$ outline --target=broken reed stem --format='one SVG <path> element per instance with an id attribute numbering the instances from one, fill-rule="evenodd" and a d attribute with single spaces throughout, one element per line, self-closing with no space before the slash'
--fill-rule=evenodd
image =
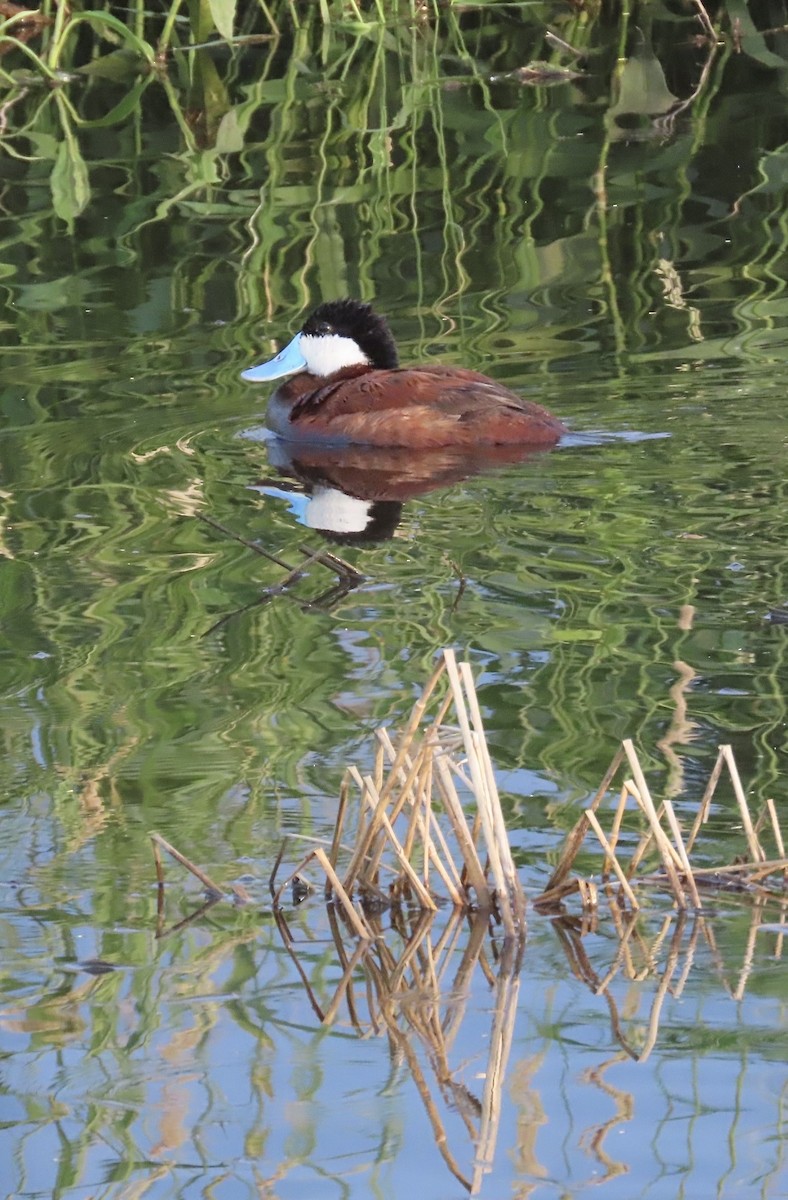
<path id="1" fill-rule="evenodd" d="M 712 799 L 720 777 L 724 761 L 724 758 L 720 747 L 714 766 L 710 775 L 691 831 L 686 843 L 687 854 L 691 852 L 701 827 L 708 819 Z"/>
<path id="2" fill-rule="evenodd" d="M 766 802 L 776 846 L 779 854 L 781 858 L 786 858 L 785 851 L 781 830 L 779 825 L 775 803 L 772 798 L 768 798 Z M 783 870 L 783 876 L 784 880 L 788 880 L 788 865 Z"/>
<path id="3" fill-rule="evenodd" d="M 769 874 L 788 868 L 788 856 L 780 859 L 762 861 L 755 863 L 749 862 L 728 864 L 718 867 L 694 868 L 695 877 L 708 877 L 744 874 L 750 875 L 754 878 L 761 878 Z"/>
<path id="4" fill-rule="evenodd" d="M 674 839 L 675 845 L 682 862 L 691 897 L 695 908 L 701 908 L 701 900 L 694 880 L 691 866 L 682 837 L 678 821 L 671 801 L 666 797 L 663 802 L 663 808 Z"/>
<path id="5" fill-rule="evenodd" d="M 436 759 L 438 786 L 443 798 L 447 813 L 465 865 L 468 882 L 475 892 L 478 905 L 487 910 L 491 905 L 491 898 L 484 870 L 471 837 L 450 769 L 445 757 L 441 756 Z"/>
<path id="6" fill-rule="evenodd" d="M 610 850 L 606 854 L 601 874 L 603 881 L 608 878 L 611 867 L 615 870 L 618 866 L 615 852 L 626 806 L 626 802 L 630 794 L 627 780 L 625 781 L 620 791 L 619 800 L 614 817 L 613 825 L 609 839 Z"/>
<path id="7" fill-rule="evenodd" d="M 388 840 L 403 871 L 413 887 L 423 908 L 432 911 L 437 911 L 437 907 L 427 889 L 410 863 L 384 809 L 385 801 L 375 791 L 374 782 L 369 775 L 363 778 L 363 789 L 362 798 L 369 806 L 374 808 L 374 821 L 383 827 Z M 359 870 L 358 877 L 363 886 L 365 879 Z M 350 891 L 356 879 L 350 879 Z"/>
<path id="8" fill-rule="evenodd" d="M 642 770 L 631 740 L 626 738 L 622 744 L 630 766 L 639 795 L 641 806 L 649 822 L 655 840 L 660 852 L 676 901 L 680 908 L 686 908 L 686 898 L 679 879 L 673 857 L 674 850 L 661 825 Z"/>
<path id="9" fill-rule="evenodd" d="M 665 851 L 670 855 L 676 868 L 680 871 L 684 871 L 684 862 L 679 852 L 662 829 L 662 841 L 655 833 L 653 824 L 648 816 L 647 807 L 641 800 L 639 790 L 633 780 L 629 782 L 630 792 L 649 822 L 649 828 L 643 835 L 634 852 L 630 861 L 627 872 L 628 878 L 632 878 L 641 862 L 648 852 L 652 842 L 657 841 L 657 850 L 662 855 Z M 656 821 L 661 830 L 661 821 L 665 813 L 664 803 L 656 812 Z"/>
<path id="10" fill-rule="evenodd" d="M 584 811 L 587 818 L 606 854 L 610 862 L 622 888 L 632 908 L 637 911 L 640 907 L 633 890 L 616 857 L 614 849 L 609 842 L 594 812 L 590 808 Z"/>
<path id="11" fill-rule="evenodd" d="M 486 783 L 486 794 L 493 826 L 494 842 L 502 870 L 503 877 L 508 888 L 510 898 L 514 903 L 521 891 L 512 853 L 484 728 L 473 677 L 470 666 L 466 661 L 459 666 L 473 720 L 476 744 Z M 517 911 L 516 916 L 521 919 L 522 913 Z"/>
<path id="12" fill-rule="evenodd" d="M 374 940 L 374 934 L 355 909 L 351 899 L 322 848 L 316 847 L 303 863 L 302 868 L 310 858 L 316 858 L 325 872 L 349 922 L 358 936 L 366 940 Z M 298 870 L 290 878 L 292 879 Z"/>
<path id="13" fill-rule="evenodd" d="M 462 894 L 464 890 L 458 871 L 435 813 L 430 807 L 429 816 L 431 831 L 430 850 L 433 862 L 450 892 L 453 903 L 461 907 L 465 906 L 465 899 Z"/>
<path id="14" fill-rule="evenodd" d="M 524 902 L 512 859 L 489 755 L 486 744 L 480 712 L 469 665 L 464 663 L 458 668 L 454 651 L 447 647 L 444 651 L 444 659 L 448 673 L 456 712 L 462 733 L 478 811 L 480 815 L 496 891 L 496 898 L 505 932 L 512 937 L 522 926 Z"/>
<path id="15" fill-rule="evenodd" d="M 417 732 L 430 698 L 445 670 L 445 664 L 441 661 L 436 668 L 413 709 L 399 746 L 387 779 L 380 793 L 380 799 L 387 804 L 390 794 L 400 780 L 404 765 L 409 759 L 409 750 Z M 346 878 L 350 878 L 360 870 L 360 865 L 367 857 L 378 830 L 373 818 L 363 837 L 359 838 Z M 407 773 L 405 784 L 401 787 L 399 799 L 391 818 L 395 819 L 405 802 L 417 773 L 420 760 L 420 755 Z"/>
<path id="16" fill-rule="evenodd" d="M 160 859 L 157 855 L 157 847 L 160 847 L 201 881 L 211 895 L 217 897 L 224 896 L 224 890 L 217 884 L 199 867 L 180 852 L 158 833 L 151 831 L 150 836 L 154 849 L 154 857 L 157 862 L 157 875 L 161 884 L 165 881 Z"/>
<path id="17" fill-rule="evenodd" d="M 567 837 L 563 851 L 544 891 L 545 896 L 562 887 L 565 883 L 589 828 L 586 812 L 590 810 L 595 812 L 607 792 L 624 756 L 623 748 L 619 746 L 605 774 L 601 783 L 590 804 L 578 820 Z"/>
<path id="18" fill-rule="evenodd" d="M 565 882 L 589 828 L 593 830 L 605 854 L 602 870 L 603 880 L 613 869 L 632 907 L 637 909 L 637 901 L 629 885 L 652 842 L 659 853 L 668 884 L 681 913 L 687 908 L 687 894 L 694 909 L 701 910 L 702 903 L 697 881 L 705 879 L 722 884 L 726 875 L 746 877 L 742 883 L 761 896 L 781 894 L 760 885 L 762 879 L 780 870 L 788 881 L 788 860 L 774 802 L 768 798 L 757 823 L 753 824 L 748 804 L 730 746 L 722 745 L 707 783 L 689 836 L 685 842 L 671 799 L 665 799 L 657 810 L 650 793 L 632 741 L 626 739 L 612 762 L 598 791 L 567 837 L 557 866 L 545 890 L 536 900 L 540 908 L 553 907 L 578 890 L 585 908 L 596 906 L 596 895 L 584 890 L 583 880 Z M 693 869 L 689 852 L 707 818 L 723 766 L 727 766 L 737 801 L 751 861 L 723 867 Z M 649 825 L 635 848 L 624 872 L 616 852 L 626 801 L 630 795 L 635 800 Z M 595 815 L 596 808 L 609 787 L 625 755 L 632 770 L 633 779 L 625 779 L 615 808 L 611 834 L 606 834 Z M 768 861 L 757 834 L 769 823 L 781 858 Z"/>
<path id="19" fill-rule="evenodd" d="M 731 745 L 722 745 L 720 749 L 729 771 L 734 791 L 739 808 L 752 862 L 759 862 L 764 860 L 766 856 L 758 841 L 753 826 L 749 808 L 732 751 Z"/>
<path id="20" fill-rule="evenodd" d="M 346 771 L 340 786 L 339 800 L 335 828 L 329 855 L 330 864 L 335 868 L 341 843 L 349 793 L 349 772 Z"/>
<path id="21" fill-rule="evenodd" d="M 164 867 L 159 843 L 151 836 L 152 848 L 157 878 L 157 883 L 160 890 L 164 887 L 165 881 Z"/>

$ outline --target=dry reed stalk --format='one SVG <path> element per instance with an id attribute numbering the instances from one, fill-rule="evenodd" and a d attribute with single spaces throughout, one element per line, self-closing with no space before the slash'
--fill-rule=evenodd
<path id="1" fill-rule="evenodd" d="M 164 882 L 164 873 L 159 851 L 159 846 L 203 883 L 209 893 L 212 897 L 221 898 L 224 894 L 224 890 L 218 885 L 200 868 L 180 852 L 158 833 L 152 831 L 149 835 L 153 846 L 154 859 L 156 863 L 157 877 L 161 886 Z"/>
<path id="2" fill-rule="evenodd" d="M 514 936 L 523 929 L 525 901 L 513 861 L 486 739 L 470 666 L 466 662 L 458 665 L 453 650 L 446 648 L 443 653 L 454 701 L 454 705 L 461 731 L 478 811 L 480 815 L 496 891 L 496 900 L 507 936 Z"/>
<path id="3" fill-rule="evenodd" d="M 760 841 L 760 836 L 762 832 L 766 827 L 769 821 L 769 816 L 768 807 L 765 803 L 755 819 L 753 827 L 756 838 Z"/>
<path id="4" fill-rule="evenodd" d="M 652 798 L 633 744 L 630 739 L 625 739 L 622 744 L 633 774 L 641 806 L 648 820 L 662 859 L 677 905 L 681 908 L 686 908 L 686 897 L 680 883 L 673 857 L 675 851 L 660 824 Z"/>
<path id="5" fill-rule="evenodd" d="M 788 880 L 788 860 L 773 801 L 768 800 L 757 822 L 753 823 L 730 747 L 721 746 L 702 798 L 688 838 L 684 839 L 671 800 L 666 798 L 657 810 L 652 798 L 633 744 L 627 739 L 612 761 L 600 787 L 566 838 L 558 863 L 544 891 L 535 902 L 542 909 L 558 905 L 570 894 L 578 890 L 591 912 L 596 898 L 580 887 L 578 880 L 568 878 L 588 830 L 592 828 L 603 851 L 602 879 L 606 879 L 612 869 L 631 905 L 635 903 L 631 887 L 625 891 L 621 875 L 623 862 L 616 856 L 627 798 L 634 799 L 647 821 L 647 828 L 631 855 L 624 874 L 629 885 L 652 845 L 659 853 L 670 890 L 680 911 L 686 910 L 688 903 L 698 911 L 703 905 L 697 883 L 704 878 L 723 879 L 725 875 L 746 876 L 746 885 L 763 896 L 783 894 L 761 886 L 759 882 L 779 869 Z M 750 861 L 725 867 L 694 869 L 690 860 L 690 851 L 697 839 L 701 826 L 708 818 L 711 802 L 724 766 L 728 769 L 737 801 L 747 842 Z M 624 781 L 615 806 L 611 833 L 606 834 L 594 814 L 625 756 L 634 776 Z M 781 858 L 768 860 L 758 838 L 759 831 L 769 824 Z"/>
<path id="6" fill-rule="evenodd" d="M 493 830 L 492 840 L 499 858 L 504 882 L 512 893 L 516 893 L 518 882 L 517 874 L 512 855 L 491 759 L 484 730 L 482 717 L 471 669 L 467 661 L 459 664 L 460 675 L 467 697 L 473 724 L 476 759 L 480 764 L 485 777 L 485 791 L 490 803 L 482 812 L 489 812 Z"/>
<path id="7" fill-rule="evenodd" d="M 366 785 L 356 765 L 351 765 L 348 769 L 348 774 L 359 790 L 361 797 L 356 842 L 350 862 L 345 871 L 344 880 L 344 885 L 348 892 L 352 892 L 355 882 L 364 862 L 369 854 L 379 830 L 375 822 L 375 814 L 368 812 L 368 805 L 366 801 Z"/>
<path id="8" fill-rule="evenodd" d="M 413 709 L 400 742 L 390 775 L 390 786 L 393 787 L 399 770 L 408 753 L 410 745 L 419 727 L 432 695 L 438 683 L 445 672 L 445 665 L 443 661 L 439 661 L 432 675 L 425 686 Z"/>
<path id="9" fill-rule="evenodd" d="M 730 745 L 724 745 L 719 747 L 728 768 L 742 819 L 743 826 L 749 849 L 751 860 L 756 863 L 764 861 L 766 857 L 765 853 L 759 843 L 754 830 L 747 800 L 740 779 L 737 766 Z"/>
<path id="10" fill-rule="evenodd" d="M 165 883 L 165 875 L 163 862 L 160 847 L 152 836 L 151 840 L 159 892 L 159 906 L 163 907 L 163 890 Z"/>
<path id="11" fill-rule="evenodd" d="M 550 910 L 561 904 L 566 899 L 579 891 L 578 879 L 575 877 L 541 893 L 534 901 L 535 905 L 541 910 Z"/>
<path id="12" fill-rule="evenodd" d="M 626 873 L 630 880 L 635 876 L 642 861 L 648 853 L 654 839 L 653 832 L 650 825 L 642 835 L 631 856 L 628 864 Z M 637 788 L 633 781 L 630 781 L 630 794 L 642 812 L 643 808 Z"/>
<path id="13" fill-rule="evenodd" d="M 648 822 L 648 828 L 642 836 L 631 857 L 627 870 L 628 878 L 632 879 L 642 861 L 646 856 L 654 842 L 659 856 L 669 855 L 677 871 L 682 872 L 684 868 L 684 860 L 663 829 L 661 840 L 655 833 L 654 822 L 649 819 L 647 807 L 642 800 L 637 785 L 630 781 L 630 793 L 635 800 Z M 665 813 L 664 802 L 656 812 L 656 824 L 661 827 L 661 822 Z"/>
<path id="14" fill-rule="evenodd" d="M 450 883 L 444 881 L 449 889 L 454 903 L 461 907 L 465 906 L 466 901 L 463 895 L 464 887 L 458 870 L 435 813 L 430 806 L 429 815 L 431 834 L 430 844 L 436 866 L 440 862 L 451 879 Z"/>
<path id="15" fill-rule="evenodd" d="M 449 873 L 436 849 L 434 841 L 430 839 L 427 845 L 430 859 L 449 894 L 449 898 L 455 907 L 462 908 L 466 906 L 466 901 Z M 443 839 L 437 824 L 433 827 Z M 434 821 L 434 814 L 429 815 Z M 452 862 L 449 855 L 447 861 Z"/>
<path id="16" fill-rule="evenodd" d="M 591 827 L 605 852 L 606 862 L 610 861 L 614 872 L 631 906 L 635 910 L 639 909 L 640 905 L 631 886 L 618 861 L 614 849 L 610 844 L 593 810 L 587 809 L 585 814 Z"/>
<path id="17" fill-rule="evenodd" d="M 429 887 L 430 838 L 429 823 L 426 816 L 429 811 L 430 796 L 421 785 L 421 780 L 432 776 L 430 767 L 431 759 L 427 756 L 424 763 L 424 770 L 419 779 L 418 793 L 412 797 L 410 813 L 403 843 L 403 850 L 406 858 L 410 861 L 418 840 L 423 850 L 424 868 L 424 875 L 423 879 L 425 886 Z"/>
<path id="18" fill-rule="evenodd" d="M 616 863 L 615 852 L 626 806 L 626 802 L 630 795 L 629 782 L 625 780 L 620 792 L 618 804 L 615 811 L 612 829 L 608 837 L 611 852 L 606 854 L 601 873 L 601 877 L 603 881 L 608 878 L 610 870 Z"/>
<path id="19" fill-rule="evenodd" d="M 396 779 L 400 776 L 400 790 L 393 806 L 390 821 L 395 821 L 405 804 L 411 797 L 413 784 L 423 763 L 423 748 L 412 763 L 408 756 L 408 750 L 417 733 L 414 728 L 406 745 L 401 746 L 394 763 L 378 797 L 378 801 L 362 834 L 357 838 L 356 847 L 346 874 L 346 880 L 352 880 L 361 873 L 362 865 L 366 863 L 367 876 L 375 875 L 385 849 L 385 838 L 381 827 L 381 817 L 389 803 Z M 350 771 L 363 796 L 365 787 L 357 768 L 351 766 Z M 403 776 L 403 765 L 407 762 L 411 762 L 409 769 Z"/>
<path id="20" fill-rule="evenodd" d="M 379 746 L 378 763 L 381 749 L 391 764 L 389 776 L 385 779 L 382 768 L 377 769 L 377 777 L 381 784 L 376 803 L 362 799 L 362 810 L 373 809 L 362 836 L 358 837 L 344 880 L 344 887 L 351 891 L 357 879 L 371 882 L 389 844 L 389 832 L 405 804 L 411 804 L 407 834 L 403 838 L 402 853 L 409 863 L 415 844 L 421 844 L 424 858 L 423 877 L 426 881 L 432 864 L 449 892 L 453 903 L 464 906 L 464 887 L 431 805 L 435 759 L 443 754 L 439 741 L 440 722 L 444 720 L 454 697 L 449 689 L 414 758 L 409 755 L 417 734 L 416 722 L 412 719 L 396 750 L 386 729 L 377 731 Z M 360 789 L 362 797 L 369 797 L 369 779 L 363 780 L 356 768 L 350 768 L 349 776 Z M 481 888 L 482 868 L 471 861 L 470 870 L 480 887 L 477 894 L 482 903 L 487 897 Z M 387 818 L 389 826 L 384 821 L 385 802 L 391 795 L 396 781 L 397 793 Z M 462 806 L 449 805 L 453 814 L 452 827 L 455 823 Z M 463 858 L 468 867 L 468 840 L 465 839 Z M 446 792 L 445 782 L 440 792 Z"/>
<path id="21" fill-rule="evenodd" d="M 422 907 L 430 911 L 437 911 L 437 907 L 427 889 L 410 863 L 385 811 L 385 799 L 377 794 L 372 777 L 366 776 L 363 781 L 364 785 L 363 797 L 374 811 L 373 821 L 381 826 L 393 851 L 404 873 L 407 877 L 418 897 Z M 362 884 L 366 885 L 366 877 L 359 873 L 358 877 Z M 351 880 L 351 889 L 355 880 Z"/>
<path id="22" fill-rule="evenodd" d="M 694 875 L 699 878 L 729 875 L 733 876 L 752 873 L 752 878 L 761 878 L 778 871 L 782 871 L 788 868 L 788 858 L 782 858 L 773 860 L 761 861 L 757 865 L 750 862 L 736 862 L 717 867 L 695 868 Z"/>
<path id="23" fill-rule="evenodd" d="M 381 808 L 388 803 L 389 795 L 400 781 L 400 773 L 408 756 L 411 744 L 415 737 L 433 692 L 445 671 L 445 664 L 441 660 L 436 667 L 413 708 L 387 779 L 380 792 Z M 352 879 L 359 872 L 361 863 L 366 859 L 378 830 L 373 820 L 362 837 L 357 838 L 356 846 L 345 879 Z M 401 787 L 403 805 L 405 787 Z"/>
<path id="24" fill-rule="evenodd" d="M 328 859 L 335 870 L 342 838 L 349 794 L 349 772 L 346 771 L 340 786 L 339 800 L 334 833 Z"/>
<path id="25" fill-rule="evenodd" d="M 493 868 L 499 888 L 506 894 L 509 904 L 514 906 L 513 917 L 520 918 L 516 910 L 516 899 L 520 890 L 519 882 L 512 855 L 496 782 L 470 666 L 467 662 L 459 664 L 460 678 L 463 684 L 473 725 L 473 731 L 470 744 L 475 752 L 469 763 L 473 767 L 478 765 L 480 778 L 483 782 L 484 805 L 478 808 L 483 830 L 487 823 L 488 841 L 488 852 L 493 860 Z"/>
<path id="26" fill-rule="evenodd" d="M 465 815 L 454 784 L 449 766 L 442 756 L 436 760 L 438 784 L 454 834 L 462 856 L 469 884 L 475 892 L 478 905 L 485 910 L 491 908 L 491 898 L 484 870 L 467 826 Z"/>
<path id="27" fill-rule="evenodd" d="M 671 800 L 666 797 L 663 802 L 662 806 L 672 834 L 675 846 L 681 860 L 693 905 L 697 909 L 701 908 L 701 901 L 693 875 L 693 870 L 690 863 L 677 818 Z"/>
<path id="28" fill-rule="evenodd" d="M 564 884 L 587 833 L 589 826 L 586 814 L 589 809 L 595 812 L 606 793 L 624 757 L 623 747 L 619 747 L 612 759 L 600 785 L 591 802 L 568 835 L 558 863 L 544 889 L 544 895 L 551 893 Z"/>
<path id="29" fill-rule="evenodd" d="M 331 886 L 331 890 L 335 895 L 356 935 L 366 941 L 374 940 L 374 934 L 353 906 L 352 901 L 335 871 L 325 851 L 320 847 L 316 847 L 306 855 L 280 886 L 274 896 L 274 905 L 279 907 L 283 891 L 313 859 L 317 860 L 322 868 Z"/>
<path id="30" fill-rule="evenodd" d="M 358 936 L 366 940 L 374 940 L 374 934 L 366 922 L 359 915 L 353 905 L 350 897 L 345 890 L 338 876 L 334 870 L 323 848 L 317 847 L 312 853 L 313 857 L 317 859 L 329 879 L 349 922 Z"/>
<path id="31" fill-rule="evenodd" d="M 378 740 L 375 756 L 374 778 L 376 789 L 380 792 L 382 788 L 384 779 L 384 775 L 385 755 L 386 751 L 383 742 L 383 735 L 387 733 L 383 728 L 376 730 L 376 736 Z"/>
<path id="32" fill-rule="evenodd" d="M 724 757 L 720 748 L 713 768 L 706 785 L 691 832 L 686 841 L 687 854 L 691 853 L 701 826 L 707 822 L 713 797 L 719 780 L 724 762 Z"/>
<path id="33" fill-rule="evenodd" d="M 766 805 L 769 814 L 772 830 L 779 856 L 784 859 L 786 858 L 785 848 L 781 830 L 779 825 L 775 803 L 771 797 L 766 800 Z M 788 882 L 788 861 L 786 861 L 786 865 L 783 869 L 783 878 L 784 882 Z"/>
<path id="34" fill-rule="evenodd" d="M 473 793 L 473 783 L 471 778 L 462 768 L 462 764 L 451 759 L 447 759 L 452 774 L 458 778 L 462 784 L 469 792 Z M 482 832 L 481 815 L 477 809 L 470 832 L 471 840 L 478 852 L 479 840 Z"/>
<path id="35" fill-rule="evenodd" d="M 578 879 L 578 890 L 585 911 L 592 910 L 596 910 L 598 906 L 598 891 L 596 885 L 592 880 Z"/>
<path id="36" fill-rule="evenodd" d="M 392 809 L 390 820 L 393 825 L 407 801 L 411 804 L 411 815 L 403 847 L 406 857 L 410 860 L 416 835 L 419 830 L 419 809 L 425 803 L 424 796 L 423 773 L 429 770 L 430 758 L 426 738 L 420 747 L 415 764 L 408 753 L 402 758 L 399 770 L 400 794 Z M 375 732 L 380 744 L 379 749 L 389 756 L 392 763 L 396 761 L 397 755 L 387 730 L 381 729 Z M 384 839 L 379 839 L 377 847 L 373 855 L 371 844 L 367 855 L 369 872 L 374 874 L 385 849 L 386 844 Z M 425 829 L 425 859 L 429 859 L 429 831 Z M 428 860 L 425 866 L 425 885 L 428 886 Z M 382 793 L 385 780 L 379 787 L 376 781 L 379 793 Z M 416 785 L 418 794 L 414 793 L 414 784 Z"/>

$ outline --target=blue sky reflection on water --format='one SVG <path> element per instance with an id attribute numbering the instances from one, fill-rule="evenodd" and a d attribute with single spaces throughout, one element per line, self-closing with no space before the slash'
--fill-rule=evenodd
<path id="1" fill-rule="evenodd" d="M 5 1059 L 2 1143 L 16 1145 L 10 1194 L 38 1195 L 51 1189 L 68 1147 L 84 1184 L 112 1196 L 140 1188 L 157 1198 L 196 1193 L 251 1197 L 266 1179 L 271 1196 L 366 1195 L 377 1186 L 393 1196 L 413 1184 L 416 1169 L 423 1195 L 461 1195 L 436 1147 L 409 1060 L 384 1034 L 359 1038 L 343 1007 L 330 1031 L 319 1025 L 268 918 L 235 937 L 227 913 L 212 931 L 197 927 L 152 947 L 149 934 L 118 931 L 118 944 L 153 958 L 145 965 L 122 964 L 110 975 L 92 976 L 72 962 L 59 965 L 23 1017 L 7 993 L 2 1022 Z M 658 1197 L 677 1182 L 687 1196 L 711 1189 L 721 1195 L 755 1195 L 780 1185 L 779 1114 L 785 1099 L 785 1055 L 772 1036 L 784 1016 L 784 1002 L 773 992 L 781 967 L 759 968 L 738 1002 L 726 992 L 744 966 L 720 944 L 714 954 L 701 942 L 679 996 L 662 1000 L 659 1039 L 645 1062 L 633 1062 L 614 1035 L 608 1001 L 568 972 L 549 920 L 534 915 L 521 976 L 491 1182 L 494 1191 L 575 1194 L 602 1182 L 613 1197 L 637 1194 Z M 411 1030 L 410 1047 L 432 1102 L 445 1120 L 449 1146 L 459 1168 L 469 1172 L 474 1154 L 455 1097 L 482 1096 L 496 995 L 477 968 L 467 988 L 440 996 L 452 1074 L 439 1086 L 440 1065 Z M 294 916 L 295 947 L 324 1005 L 338 977 L 319 904 L 311 901 Z M 644 1044 L 660 978 L 617 983 L 611 989 L 620 1036 L 637 1051 Z M 79 958 L 91 958 L 98 946 L 88 926 L 72 925 L 70 943 Z M 617 942 L 608 935 L 584 942 L 598 969 L 611 961 Z M 415 1018 L 430 1019 L 436 997 L 415 993 L 400 1000 Z M 19 948 L 29 972 L 41 937 Z M 363 1017 L 363 976 L 356 987 L 357 1015 Z M 727 959 L 725 971 L 715 982 L 714 959 Z M 440 1097 L 460 1087 L 448 1109 Z"/>

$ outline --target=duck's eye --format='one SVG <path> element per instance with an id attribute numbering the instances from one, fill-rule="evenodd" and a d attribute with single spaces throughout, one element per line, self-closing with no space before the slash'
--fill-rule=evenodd
<path id="1" fill-rule="evenodd" d="M 329 335 L 334 332 L 333 328 L 330 323 L 324 321 L 320 323 L 317 330 L 317 334 L 322 336 L 325 335 Z"/>

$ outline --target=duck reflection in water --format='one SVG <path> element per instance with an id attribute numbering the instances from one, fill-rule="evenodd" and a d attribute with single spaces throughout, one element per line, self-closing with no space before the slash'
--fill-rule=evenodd
<path id="1" fill-rule="evenodd" d="M 336 543 L 348 545 L 380 542 L 392 537 L 400 522 L 406 501 L 499 467 L 533 460 L 545 452 L 528 446 L 485 446 L 472 449 L 443 448 L 426 451 L 358 446 L 334 447 L 296 445 L 271 438 L 266 441 L 269 462 L 280 477 L 262 480 L 252 487 L 268 494 L 286 491 L 303 495 L 305 499 L 300 515 L 304 525 Z M 285 479 L 295 481 L 288 487 L 282 486 Z"/>

